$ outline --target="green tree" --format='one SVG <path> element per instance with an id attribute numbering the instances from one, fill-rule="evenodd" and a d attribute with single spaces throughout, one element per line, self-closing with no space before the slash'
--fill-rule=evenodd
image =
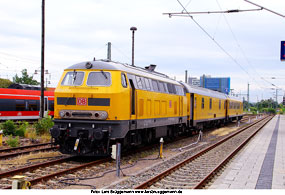
<path id="1" fill-rule="evenodd" d="M 29 76 L 27 72 L 27 69 L 24 69 L 20 72 L 22 72 L 22 77 L 20 77 L 16 74 L 13 78 L 13 82 L 15 83 L 22 84 L 37 85 L 40 83 L 38 82 L 37 81 L 33 79 L 33 76 Z"/>
<path id="2" fill-rule="evenodd" d="M 12 83 L 10 80 L 6 79 L 4 79 L 0 78 L 0 88 L 5 88 L 9 87 Z"/>

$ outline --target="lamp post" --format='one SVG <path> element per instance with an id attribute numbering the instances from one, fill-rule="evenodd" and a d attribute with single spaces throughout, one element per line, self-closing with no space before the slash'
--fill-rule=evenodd
<path id="1" fill-rule="evenodd" d="M 132 66 L 134 66 L 134 34 L 137 29 L 136 27 L 131 27 L 130 29 L 132 32 Z"/>
<path id="2" fill-rule="evenodd" d="M 45 0 L 42 0 L 42 29 L 41 46 L 41 91 L 40 108 L 40 118 L 43 118 L 44 116 L 44 57 L 45 51 L 44 53 L 45 43 Z"/>

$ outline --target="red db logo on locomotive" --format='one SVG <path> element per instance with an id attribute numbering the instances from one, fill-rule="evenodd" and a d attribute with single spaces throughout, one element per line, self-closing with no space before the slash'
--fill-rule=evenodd
<path id="1" fill-rule="evenodd" d="M 79 105 L 86 106 L 87 104 L 87 98 L 77 98 L 77 105 Z"/>

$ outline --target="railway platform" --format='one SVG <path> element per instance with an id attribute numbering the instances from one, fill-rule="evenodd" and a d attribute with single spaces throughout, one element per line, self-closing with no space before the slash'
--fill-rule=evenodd
<path id="1" fill-rule="evenodd" d="M 229 163 L 225 168 L 222 174 L 216 178 L 216 179 L 209 188 L 212 189 L 285 189 L 285 115 L 276 115 L 237 155 Z"/>

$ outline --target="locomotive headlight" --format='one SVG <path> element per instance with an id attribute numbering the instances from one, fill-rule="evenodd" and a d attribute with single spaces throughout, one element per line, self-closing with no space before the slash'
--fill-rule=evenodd
<path id="1" fill-rule="evenodd" d="M 65 111 L 60 111 L 59 114 L 61 118 L 62 116 L 62 119 L 65 115 Z"/>
<path id="2" fill-rule="evenodd" d="M 101 114 L 101 118 L 105 120 L 106 118 L 107 120 L 108 114 L 108 113 L 104 111 L 102 111 Z"/>
<path id="3" fill-rule="evenodd" d="M 108 115 L 106 111 L 97 111 L 94 113 L 94 117 L 97 119 L 103 120 L 107 119 Z"/>

